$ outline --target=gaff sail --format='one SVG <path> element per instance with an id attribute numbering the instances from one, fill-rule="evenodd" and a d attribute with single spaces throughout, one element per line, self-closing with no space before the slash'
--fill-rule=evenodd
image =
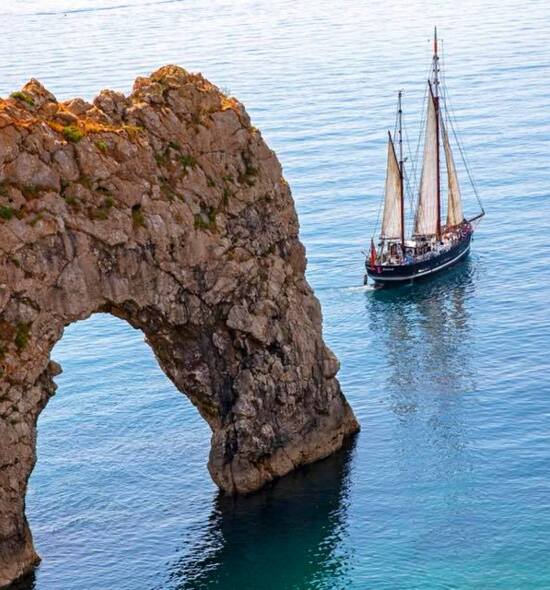
<path id="1" fill-rule="evenodd" d="M 447 227 L 451 227 L 456 226 L 463 222 L 464 218 L 461 196 L 456 169 L 448 135 L 445 125 L 442 123 L 442 131 L 448 180 L 448 190 Z"/>
<path id="2" fill-rule="evenodd" d="M 414 235 L 425 236 L 436 235 L 438 230 L 439 218 L 438 195 L 438 130 L 437 111 L 433 94 L 430 86 L 429 93 L 423 159 L 419 196 L 414 228 Z"/>
<path id="3" fill-rule="evenodd" d="M 388 144 L 388 151 L 384 206 L 382 226 L 380 238 L 387 240 L 400 240 L 402 235 L 402 193 L 400 169 L 391 135 L 389 133 Z"/>

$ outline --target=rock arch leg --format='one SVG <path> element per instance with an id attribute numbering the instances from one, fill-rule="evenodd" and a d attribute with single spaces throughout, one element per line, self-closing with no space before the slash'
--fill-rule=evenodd
<path id="1" fill-rule="evenodd" d="M 258 317 L 242 311 L 240 306 L 231 310 L 226 321 L 210 324 L 172 326 L 159 310 L 126 311 L 122 309 L 113 310 L 114 314 L 128 320 L 134 327 L 142 329 L 161 367 L 178 388 L 188 396 L 212 429 L 211 448 L 208 466 L 211 476 L 220 488 L 228 493 L 250 493 L 297 467 L 325 457 L 341 447 L 345 437 L 357 431 L 358 425 L 352 411 L 343 396 L 335 376 L 339 366 L 338 361 L 316 333 L 316 326 L 321 323 L 320 308 L 316 300 L 311 298 L 308 318 L 304 316 L 302 305 L 286 310 L 291 318 L 287 340 L 266 345 L 253 334 Z M 200 318 L 207 314 L 207 309 L 195 312 Z"/>
<path id="2" fill-rule="evenodd" d="M 59 371 L 58 365 L 52 362 L 47 364 L 46 368 L 37 378 L 32 388 L 16 384 L 0 393 L 0 481 L 0 589 L 16 579 L 30 572 L 41 560 L 34 549 L 31 532 L 25 514 L 25 497 L 28 481 L 36 460 L 36 423 L 39 413 L 56 389 L 52 379 Z"/>

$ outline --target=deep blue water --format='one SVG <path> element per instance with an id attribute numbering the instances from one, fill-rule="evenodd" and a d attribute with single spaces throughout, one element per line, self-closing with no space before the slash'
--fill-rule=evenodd
<path id="1" fill-rule="evenodd" d="M 248 589 L 550 589 L 550 308 L 550 107 L 550 7 L 545 0 L 483 0 L 475 2 L 343 0 L 339 2 L 270 0 L 159 1 L 147 0 L 14 0 L 1 3 L 1 95 L 8 94 L 34 75 L 60 98 L 93 97 L 103 86 L 128 91 L 134 78 L 170 61 L 199 71 L 240 98 L 282 162 L 295 197 L 309 260 L 307 275 L 323 305 L 325 338 L 341 360 L 340 381 L 364 429 L 350 448 L 249 498 L 221 499 L 206 470 L 210 431 L 192 406 L 163 375 L 140 334 L 115 318 L 99 315 L 69 328 L 53 353 L 64 369 L 57 393 L 39 419 L 39 460 L 30 482 L 27 511 L 42 562 L 33 585 L 37 590 Z M 473 172 L 488 213 L 477 233 L 470 261 L 427 283 L 391 292 L 364 290 L 361 249 L 368 245 L 376 219 L 385 169 L 385 131 L 393 125 L 396 89 L 404 87 L 406 119 L 411 138 L 417 135 L 433 24 L 443 36 L 448 85 Z M 466 193 L 466 212 L 476 212 L 476 201 Z"/>

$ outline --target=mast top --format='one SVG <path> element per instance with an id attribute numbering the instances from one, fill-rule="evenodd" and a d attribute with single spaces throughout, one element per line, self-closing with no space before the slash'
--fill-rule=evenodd
<path id="1" fill-rule="evenodd" d="M 403 92 L 401 88 L 398 92 L 398 130 L 399 152 L 399 165 L 402 175 L 403 173 L 403 162 L 404 164 L 403 155 L 403 140 L 402 117 L 402 98 Z"/>
<path id="2" fill-rule="evenodd" d="M 439 84 L 440 86 L 439 77 L 439 70 L 440 72 L 439 64 L 438 47 L 437 28 L 435 25 L 434 30 L 433 55 L 433 84 L 434 96 L 437 102 L 439 95 Z"/>

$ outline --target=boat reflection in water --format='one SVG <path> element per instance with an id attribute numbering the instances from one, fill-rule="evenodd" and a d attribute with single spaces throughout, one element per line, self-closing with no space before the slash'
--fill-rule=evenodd
<path id="1" fill-rule="evenodd" d="M 466 260 L 444 274 L 410 287 L 405 286 L 394 290 L 376 290 L 369 293 L 367 299 L 367 311 L 371 328 L 374 332 L 374 337 L 386 350 L 389 369 L 387 385 L 393 396 L 421 394 L 432 390 L 442 394 L 460 393 L 473 389 L 473 376 L 469 366 L 472 352 L 470 319 L 466 302 L 474 290 L 473 273 L 475 269 L 471 260 Z"/>
<path id="2" fill-rule="evenodd" d="M 199 541 L 172 568 L 167 587 L 182 590 L 214 588 L 235 588 L 241 590 L 279 590 L 283 588 L 302 589 L 317 587 L 328 579 L 342 579 L 350 565 L 350 556 L 341 550 L 342 540 L 346 533 L 350 463 L 354 446 L 352 439 L 346 447 L 329 458 L 301 469 L 281 479 L 272 486 L 253 495 L 233 498 L 220 494 L 215 501 L 208 528 Z"/>
<path id="3" fill-rule="evenodd" d="M 476 381 L 474 356 L 475 352 L 468 302 L 474 291 L 474 264 L 467 260 L 445 273 L 413 287 L 394 290 L 376 290 L 368 293 L 367 310 L 374 340 L 380 344 L 388 369 L 384 389 L 389 412 L 387 425 L 392 455 L 396 458 L 395 485 L 409 505 L 400 518 L 424 523 L 424 534 L 415 539 L 416 549 L 440 552 L 439 557 L 445 556 L 447 548 L 434 544 L 434 539 L 452 539 L 456 542 L 472 533 L 476 501 L 473 449 L 470 448 L 472 422 L 468 415 L 475 411 L 476 401 L 475 395 Z"/>

